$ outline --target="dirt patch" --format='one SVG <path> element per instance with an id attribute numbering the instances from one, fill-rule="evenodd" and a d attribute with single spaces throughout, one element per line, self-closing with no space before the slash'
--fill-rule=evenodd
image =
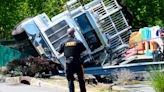
<path id="1" fill-rule="evenodd" d="M 52 77 L 54 78 L 45 79 L 41 79 L 42 81 L 47 82 L 55 86 L 56 85 L 57 86 L 61 86 L 63 88 L 68 88 L 68 83 L 65 77 L 57 76 Z M 87 92 L 109 92 L 109 84 L 98 83 L 97 85 L 93 84 L 92 85 L 90 84 L 86 84 Z M 79 84 L 78 81 L 74 81 L 76 90 L 75 92 L 80 92 L 79 88 Z"/>

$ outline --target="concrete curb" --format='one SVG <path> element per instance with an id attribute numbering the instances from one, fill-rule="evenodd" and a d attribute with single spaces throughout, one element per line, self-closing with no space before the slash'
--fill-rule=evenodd
<path id="1" fill-rule="evenodd" d="M 34 86 L 43 87 L 53 87 L 51 88 L 55 87 L 56 87 L 56 86 L 50 83 L 41 81 L 41 80 L 34 78 L 32 78 L 30 82 L 30 85 Z"/>
<path id="2" fill-rule="evenodd" d="M 6 83 L 11 85 L 15 85 L 20 84 L 20 77 L 6 77 L 5 80 Z"/>
<path id="3" fill-rule="evenodd" d="M 0 83 L 6 82 L 5 81 L 5 77 L 1 75 L 0 76 Z"/>
<path id="4" fill-rule="evenodd" d="M 27 76 L 21 76 L 17 77 L 5 77 L 5 81 L 3 81 L 10 85 L 16 85 L 21 84 L 22 81 L 24 81 L 28 82 L 31 86 L 44 87 L 48 87 L 52 88 L 57 87 L 58 88 L 67 89 L 67 87 L 63 87 L 59 85 L 50 83 L 48 82 L 43 81 L 40 79 L 35 78 Z"/>
<path id="5" fill-rule="evenodd" d="M 127 92 L 129 91 L 125 88 L 121 86 L 112 86 L 112 90 L 115 91 L 127 91 Z"/>
<path id="6" fill-rule="evenodd" d="M 24 76 L 20 78 L 20 82 L 23 81 L 28 81 L 30 85 L 34 86 L 43 87 L 55 87 L 57 86 L 53 85 L 50 83 L 42 81 L 39 79 L 27 76 Z"/>

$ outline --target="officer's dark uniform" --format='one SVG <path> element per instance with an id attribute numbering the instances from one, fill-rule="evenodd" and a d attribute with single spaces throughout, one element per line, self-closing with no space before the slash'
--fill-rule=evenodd
<path id="1" fill-rule="evenodd" d="M 83 51 L 87 50 L 86 49 L 81 41 L 78 40 L 72 37 L 68 37 L 68 40 L 62 44 L 60 46 L 58 51 L 59 53 L 63 53 L 64 51 L 64 55 L 66 58 L 66 77 L 68 81 L 69 87 L 70 92 L 75 92 L 74 89 L 74 82 L 73 84 L 74 79 L 73 74 L 76 73 L 77 73 L 79 84 L 81 92 L 86 92 L 85 84 L 84 79 L 84 74 L 82 62 L 80 60 L 80 55 Z"/>

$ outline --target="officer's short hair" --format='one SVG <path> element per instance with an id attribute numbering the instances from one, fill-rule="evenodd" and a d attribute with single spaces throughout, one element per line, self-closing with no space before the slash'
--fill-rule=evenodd
<path id="1" fill-rule="evenodd" d="M 67 29 L 67 34 L 71 36 L 74 35 L 75 30 L 73 29 L 75 28 L 71 28 Z"/>

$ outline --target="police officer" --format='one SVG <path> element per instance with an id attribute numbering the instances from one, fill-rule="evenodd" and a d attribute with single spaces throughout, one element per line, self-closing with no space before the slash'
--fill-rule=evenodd
<path id="1" fill-rule="evenodd" d="M 68 81 L 69 89 L 70 92 L 75 92 L 74 85 L 74 76 L 73 76 L 75 72 L 77 74 L 80 88 L 81 92 L 86 92 L 85 84 L 84 79 L 84 74 L 83 65 L 81 61 L 80 60 L 80 55 L 83 51 L 87 50 L 86 49 L 81 41 L 80 41 L 76 39 L 75 40 L 74 30 L 73 28 L 69 28 L 67 31 L 68 37 L 68 39 L 60 45 L 59 49 L 58 50 L 58 51 L 60 54 L 64 52 L 64 56 L 66 57 L 66 68 L 65 66 L 66 70 L 65 68 L 66 72 L 66 77 Z"/>

